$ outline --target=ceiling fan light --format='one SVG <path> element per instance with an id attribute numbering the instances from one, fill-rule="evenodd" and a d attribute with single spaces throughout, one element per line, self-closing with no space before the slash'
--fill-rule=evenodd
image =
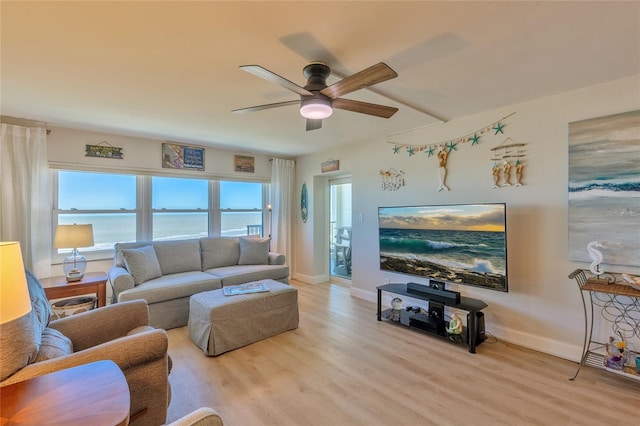
<path id="1" fill-rule="evenodd" d="M 329 99 L 317 98 L 310 98 L 301 102 L 300 113 L 304 118 L 311 119 L 323 119 L 327 118 L 332 115 L 333 110 Z"/>

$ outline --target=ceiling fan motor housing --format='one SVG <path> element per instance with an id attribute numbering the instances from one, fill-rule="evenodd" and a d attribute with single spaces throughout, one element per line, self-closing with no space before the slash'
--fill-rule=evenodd
<path id="1" fill-rule="evenodd" d="M 311 96 L 301 96 L 300 112 L 302 116 L 308 119 L 321 119 L 328 118 L 333 112 L 331 99 L 319 91 L 327 87 L 326 79 L 330 74 L 330 69 L 326 64 L 319 62 L 314 62 L 304 67 L 303 74 L 307 79 L 307 83 L 303 88 L 314 94 Z"/>
<path id="2" fill-rule="evenodd" d="M 306 90 L 314 92 L 315 91 L 319 91 L 327 87 L 326 79 L 330 74 L 330 68 L 325 64 L 321 62 L 313 62 L 303 68 L 303 74 L 307 79 L 307 83 L 304 87 Z"/>

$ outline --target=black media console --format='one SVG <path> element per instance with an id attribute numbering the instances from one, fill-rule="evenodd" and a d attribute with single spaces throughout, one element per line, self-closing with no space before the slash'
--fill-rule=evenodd
<path id="1" fill-rule="evenodd" d="M 418 329 L 455 341 L 468 344 L 469 352 L 475 353 L 475 348 L 484 341 L 484 316 L 481 311 L 489 305 L 480 300 L 461 296 L 456 292 L 446 290 L 442 287 L 436 286 L 428 286 L 412 283 L 392 283 L 377 287 L 377 320 L 388 319 L 392 318 L 392 309 L 382 311 L 382 291 L 429 302 L 428 312 L 424 313 L 420 310 L 409 310 L 403 306 L 398 322 L 403 325 Z M 447 323 L 444 318 L 444 306 L 446 306 L 468 312 L 467 319 L 467 325 L 463 330 L 462 335 L 449 335 L 446 331 Z"/>

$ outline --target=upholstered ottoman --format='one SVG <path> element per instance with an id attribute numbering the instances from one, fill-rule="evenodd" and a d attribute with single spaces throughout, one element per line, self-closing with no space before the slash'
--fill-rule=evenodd
<path id="1" fill-rule="evenodd" d="M 224 295 L 223 289 L 208 291 L 192 295 L 190 299 L 190 307 L 188 325 L 190 339 L 209 356 L 216 356 L 228 351 L 241 347 L 298 327 L 299 318 L 297 298 L 297 289 L 286 284 L 273 280 L 259 280 L 269 286 L 270 291 L 257 293 L 228 296 Z"/>

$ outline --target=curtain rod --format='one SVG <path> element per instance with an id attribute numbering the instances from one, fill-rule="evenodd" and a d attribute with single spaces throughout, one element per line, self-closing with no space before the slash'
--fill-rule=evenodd
<path id="1" fill-rule="evenodd" d="M 0 115 L 0 121 L 9 124 L 22 126 L 29 127 L 40 127 L 45 128 L 47 135 L 51 134 L 51 129 L 46 129 L 47 123 L 45 122 L 34 120 L 22 118 L 8 116 Z"/>

